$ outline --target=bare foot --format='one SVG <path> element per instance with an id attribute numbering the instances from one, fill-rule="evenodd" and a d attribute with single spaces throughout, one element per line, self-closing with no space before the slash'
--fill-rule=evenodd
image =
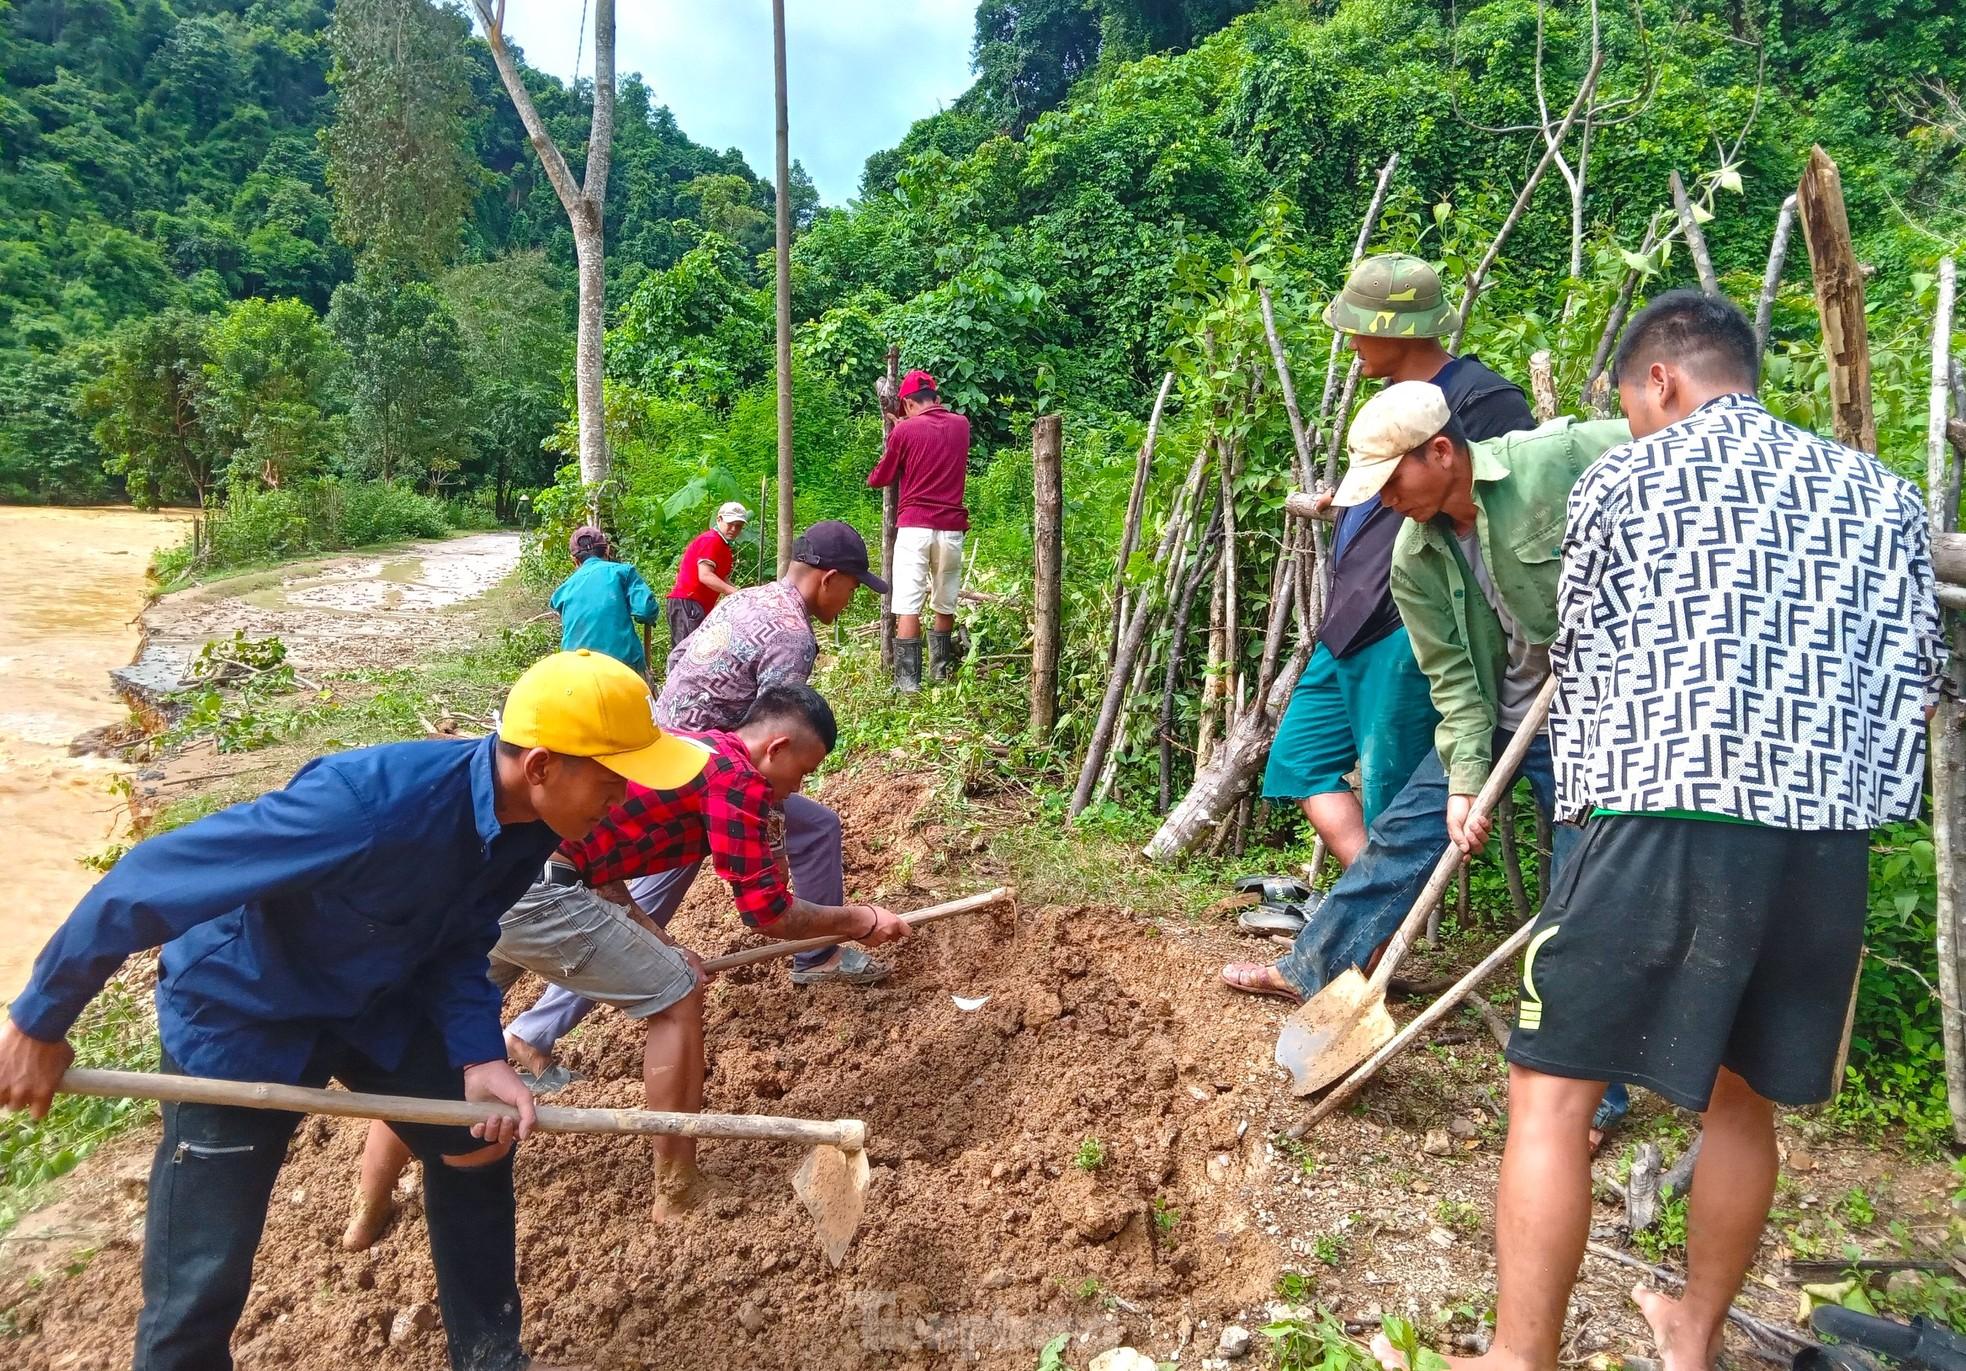
<path id="1" fill-rule="evenodd" d="M 702 1188 L 702 1178 L 694 1163 L 659 1163 L 655 1172 L 656 1198 L 651 1209 L 651 1221 L 658 1224 L 678 1220 L 695 1208 Z"/>
<path id="2" fill-rule="evenodd" d="M 551 1053 L 542 1050 L 507 1032 L 504 1038 L 508 1056 L 517 1066 L 535 1075 L 542 1073 L 552 1065 Z"/>
<path id="3" fill-rule="evenodd" d="M 1641 1283 L 1633 1287 L 1631 1295 L 1653 1332 L 1656 1347 L 1665 1371 L 1711 1371 L 1721 1349 L 1721 1331 L 1717 1328 L 1705 1338 L 1685 1315 L 1681 1302 Z"/>
<path id="4" fill-rule="evenodd" d="M 388 1230 L 395 1216 L 396 1208 L 393 1195 L 378 1204 L 371 1204 L 358 1192 L 349 1220 L 341 1239 L 342 1250 L 353 1253 L 364 1251 L 376 1243 Z"/>
<path id="5" fill-rule="evenodd" d="M 1491 1350 L 1485 1355 L 1474 1357 L 1449 1357 L 1429 1353 L 1425 1359 L 1427 1364 L 1443 1363 L 1452 1371 L 1522 1371 L 1522 1364 Z M 1412 1371 L 1407 1354 L 1392 1343 L 1382 1330 L 1375 1334 L 1369 1344 L 1371 1353 L 1384 1371 Z"/>

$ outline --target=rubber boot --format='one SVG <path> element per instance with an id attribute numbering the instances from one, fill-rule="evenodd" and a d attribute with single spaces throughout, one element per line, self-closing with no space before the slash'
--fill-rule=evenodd
<path id="1" fill-rule="evenodd" d="M 927 635 L 929 647 L 929 678 L 931 682 L 946 682 L 955 675 L 960 659 L 955 645 L 953 631 L 939 631 L 931 629 Z"/>
<path id="2" fill-rule="evenodd" d="M 922 668 L 922 642 L 920 638 L 897 638 L 894 642 L 893 681 L 896 691 L 905 694 L 917 694 L 921 688 Z"/>

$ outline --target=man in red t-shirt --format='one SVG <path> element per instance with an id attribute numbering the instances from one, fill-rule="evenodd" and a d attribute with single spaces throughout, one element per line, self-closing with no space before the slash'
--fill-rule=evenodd
<path id="1" fill-rule="evenodd" d="M 690 541 L 681 558 L 676 578 L 665 604 L 665 615 L 671 635 L 672 649 L 694 632 L 722 596 L 738 589 L 730 580 L 733 570 L 733 546 L 742 534 L 750 516 L 744 505 L 732 500 L 720 506 L 713 526 Z"/>
<path id="2" fill-rule="evenodd" d="M 922 676 L 921 613 L 924 600 L 932 600 L 934 623 L 930 636 L 930 680 L 941 681 L 952 675 L 958 663 L 953 641 L 954 617 L 961 585 L 963 536 L 969 525 L 964 498 L 971 434 L 969 421 L 941 403 L 933 376 L 915 369 L 902 378 L 897 394 L 904 416 L 889 432 L 884 453 L 867 482 L 878 489 L 898 482 L 899 492 L 891 606 L 895 615 L 894 682 L 904 694 L 919 691 Z"/>

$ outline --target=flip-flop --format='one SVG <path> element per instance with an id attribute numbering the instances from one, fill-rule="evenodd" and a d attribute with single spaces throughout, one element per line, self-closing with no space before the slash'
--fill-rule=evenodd
<path id="1" fill-rule="evenodd" d="M 1317 913 L 1324 901 L 1324 892 L 1314 892 L 1286 902 L 1266 901 L 1244 912 L 1238 919 L 1238 927 L 1243 931 L 1256 934 L 1280 934 L 1294 938 Z"/>
<path id="2" fill-rule="evenodd" d="M 869 985 L 880 981 L 892 974 L 892 968 L 874 961 L 865 951 L 854 947 L 845 947 L 839 956 L 830 962 L 817 967 L 792 970 L 791 979 L 794 984 L 805 986 L 835 983 L 854 985 Z"/>
<path id="3" fill-rule="evenodd" d="M 1265 982 L 1254 979 L 1253 973 L 1263 973 L 1272 970 L 1271 964 L 1243 963 L 1228 963 L 1220 972 L 1220 981 L 1231 989 L 1243 993 L 1280 999 L 1293 1004 L 1301 1004 L 1304 998 L 1294 990 L 1279 989 Z"/>
<path id="4" fill-rule="evenodd" d="M 543 1071 L 536 1074 L 518 1067 L 517 1074 L 533 1096 L 540 1097 L 554 1095 L 583 1077 L 560 1063 L 553 1063 Z"/>

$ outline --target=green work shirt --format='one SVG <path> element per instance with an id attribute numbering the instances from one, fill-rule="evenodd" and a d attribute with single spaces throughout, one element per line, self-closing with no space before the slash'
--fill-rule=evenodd
<path id="1" fill-rule="evenodd" d="M 1452 794 L 1475 794 L 1491 772 L 1501 681 L 1507 669 L 1508 644 L 1502 625 L 1476 583 L 1445 519 L 1439 525 L 1408 521 L 1394 542 L 1390 587 L 1440 719 L 1434 736 Z M 1533 429 L 1471 444 L 1476 533 L 1481 553 L 1497 595 L 1534 644 L 1549 644 L 1556 632 L 1556 600 L 1569 490 L 1584 470 L 1605 452 L 1632 439 L 1624 420 L 1584 422 L 1565 417 Z"/>

